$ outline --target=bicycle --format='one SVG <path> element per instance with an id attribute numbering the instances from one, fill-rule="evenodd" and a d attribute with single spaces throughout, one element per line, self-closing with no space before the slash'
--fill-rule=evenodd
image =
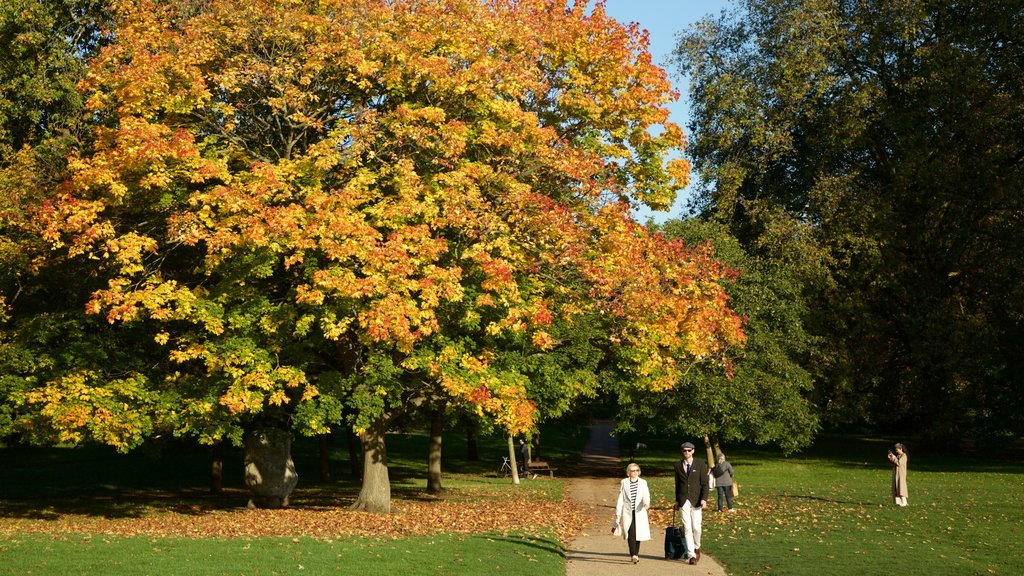
<path id="1" fill-rule="evenodd" d="M 510 459 L 507 457 L 502 457 L 502 463 L 498 471 L 498 476 L 508 476 L 512 475 L 513 470 L 512 469 Z"/>

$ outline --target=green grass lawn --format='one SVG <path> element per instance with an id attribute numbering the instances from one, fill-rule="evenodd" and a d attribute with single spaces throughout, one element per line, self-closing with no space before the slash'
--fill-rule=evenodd
<path id="1" fill-rule="evenodd" d="M 910 507 L 900 509 L 892 504 L 889 491 L 891 472 L 885 456 L 889 442 L 869 438 L 822 437 L 808 453 L 785 458 L 776 453 L 753 450 L 726 450 L 742 489 L 734 514 L 706 512 L 702 548 L 725 565 L 731 575 L 813 575 L 860 576 L 887 574 L 914 576 L 977 574 L 1024 575 L 1024 466 L 1019 462 L 994 462 L 957 454 L 909 454 L 908 486 Z M 643 471 L 657 476 L 651 480 L 653 494 L 671 499 L 672 489 L 671 467 L 675 442 L 654 445 Z M 642 453 L 637 461 L 646 462 Z M 717 508 L 712 497 L 711 510 Z"/>
<path id="2" fill-rule="evenodd" d="M 909 453 L 909 508 L 896 508 L 889 499 L 889 467 L 884 455 L 890 443 L 881 439 L 823 436 L 807 452 L 785 458 L 775 451 L 725 447 L 743 489 L 734 514 L 706 512 L 703 549 L 724 564 L 731 575 L 805 575 L 867 576 L 892 573 L 901 575 L 1024 575 L 1024 464 L 1018 460 L 995 460 L 957 453 Z M 64 533 L 0 535 L 0 575 L 237 575 L 241 576 L 347 574 L 360 575 L 485 574 L 489 576 L 565 574 L 565 557 L 555 534 L 441 534 L 430 536 L 314 539 L 310 538 L 179 538 L 117 537 L 97 531 L 91 534 Z M 167 511 L 197 510 L 201 513 L 244 505 L 239 452 L 225 454 L 225 495 L 207 496 L 209 454 L 200 448 L 168 447 L 119 456 L 102 449 L 68 450 L 0 447 L 0 518 L 48 518 L 66 512 L 91 514 L 106 518 L 142 517 Z M 495 491 L 512 490 L 539 500 L 559 500 L 564 484 L 561 480 L 525 481 L 517 488 L 494 474 L 508 448 L 503 437 L 481 437 L 480 461 L 465 460 L 465 439 L 455 432 L 445 436 L 444 483 L 449 501 L 471 500 Z M 356 495 L 360 484 L 347 473 L 347 448 L 331 446 L 332 480 L 319 483 L 316 443 L 300 440 L 293 449 L 301 479 L 293 500 L 296 506 L 341 507 Z M 395 499 L 422 500 L 426 438 L 420 433 L 388 435 L 392 482 Z M 678 440 L 641 439 L 648 446 L 635 454 L 651 484 L 656 507 L 668 508 L 672 492 L 672 464 L 678 457 Z M 568 475 L 587 437 L 580 429 L 545 430 L 542 456 Z M 688 568 L 672 566 L 668 573 L 685 573 Z"/>
<path id="3" fill-rule="evenodd" d="M 0 575 L 93 576 L 138 576 L 399 575 L 564 575 L 565 554 L 555 533 L 542 530 L 537 533 L 438 534 L 430 536 L 339 537 L 330 539 L 296 538 L 208 538 L 127 537 L 101 533 L 0 534 Z M 237 448 L 224 453 L 224 494 L 208 495 L 210 452 L 205 448 L 171 442 L 120 455 L 104 447 L 63 448 L 0 447 L 0 518 L 47 521 L 68 514 L 114 519 L 157 517 L 165 513 L 207 515 L 244 506 L 247 498 L 242 481 L 242 454 Z M 562 480 L 525 481 L 515 487 L 496 473 L 507 450 L 507 439 L 483 434 L 479 439 L 479 461 L 467 460 L 465 435 L 455 432 L 445 434 L 443 460 L 445 499 L 456 503 L 514 491 L 531 499 L 561 501 L 565 484 Z M 337 439 L 330 447 L 331 480 L 320 483 L 318 443 L 302 438 L 293 444 L 293 457 L 301 479 L 292 498 L 293 508 L 345 508 L 357 495 L 361 483 L 349 472 L 347 444 Z M 389 467 L 395 503 L 424 500 L 427 437 L 420 432 L 388 435 Z M 587 429 L 569 426 L 543 430 L 542 455 L 555 465 L 570 468 L 584 447 Z"/>
<path id="4" fill-rule="evenodd" d="M 521 576 L 525 574 L 544 576 L 564 575 L 564 558 L 556 538 L 540 538 L 522 535 L 440 535 L 431 537 L 325 540 L 301 538 L 218 539 L 146 538 L 115 538 L 100 536 L 65 535 L 57 537 L 32 535 L 12 538 L 0 536 L 0 576 L 41 576 L 226 576 L 331 575 L 474 576 L 482 574 L 497 576 Z"/>

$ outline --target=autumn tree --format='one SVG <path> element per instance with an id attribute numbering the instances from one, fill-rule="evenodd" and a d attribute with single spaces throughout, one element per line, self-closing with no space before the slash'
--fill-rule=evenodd
<path id="1" fill-rule="evenodd" d="M 85 311 L 162 352 L 153 363 L 74 371 L 75 378 L 48 377 L 17 396 L 26 413 L 19 422 L 87 439 L 95 419 L 122 424 L 120 437 L 96 439 L 130 449 L 150 429 L 197 437 L 202 442 L 239 441 L 244 429 L 269 424 L 301 434 L 319 434 L 342 422 L 360 435 L 364 452 L 363 488 L 354 507 L 387 512 L 391 502 L 384 434 L 397 418 L 436 399 L 473 410 L 512 434 L 526 432 L 556 395 L 564 405 L 593 386 L 579 369 L 552 370 L 532 360 L 573 344 L 572 327 L 600 318 L 599 330 L 586 332 L 637 387 L 665 388 L 694 362 L 721 362 L 723 352 L 745 338 L 720 283 L 724 271 L 710 258 L 665 241 L 631 220 L 631 205 L 667 206 L 688 177 L 688 163 L 666 158 L 685 143 L 680 128 L 668 122 L 664 105 L 673 97 L 663 71 L 651 64 L 645 36 L 608 18 L 601 9 L 546 0 L 389 2 L 362 0 L 303 2 L 213 0 L 193 3 L 121 2 L 113 42 L 94 59 L 81 85 L 98 137 L 69 156 L 71 175 L 45 200 L 25 207 L 52 257 L 92 267 Z M 546 393 L 529 383 L 540 372 L 547 374 Z M 76 406 L 75 417 L 54 417 L 65 406 Z M 101 400 L 124 408 L 114 414 Z"/>
<path id="2" fill-rule="evenodd" d="M 680 38 L 677 64 L 692 77 L 692 157 L 706 184 L 700 203 L 705 212 L 724 222 L 752 255 L 777 259 L 803 282 L 810 313 L 805 324 L 817 341 L 809 368 L 817 377 L 815 400 L 830 425 L 872 425 L 943 438 L 1013 439 L 1024 430 L 1020 394 L 1024 308 L 1019 279 L 1024 268 L 1024 231 L 1021 227 L 1024 139 L 1024 79 L 1019 64 L 1024 56 L 1024 15 L 1019 4 L 993 1 L 783 2 L 748 0 L 721 18 L 705 20 Z"/>
<path id="3" fill-rule="evenodd" d="M 810 400 L 814 382 L 805 366 L 813 343 L 803 324 L 808 312 L 800 284 L 791 272 L 774 260 L 750 257 L 722 223 L 695 219 L 670 220 L 657 226 L 669 238 L 683 241 L 688 245 L 713 247 L 716 258 L 736 272 L 725 285 L 733 309 L 745 319 L 746 346 L 732 350 L 730 373 L 699 364 L 687 371 L 670 390 L 657 393 L 628 386 L 621 386 L 618 417 L 619 428 L 641 433 L 686 434 L 715 439 L 719 442 L 738 442 L 779 447 L 787 454 L 810 445 L 818 430 L 818 410 Z"/>
<path id="4" fill-rule="evenodd" d="M 70 149 L 90 140 L 90 124 L 83 121 L 84 99 L 75 86 L 85 76 L 87 59 L 96 54 L 108 37 L 102 32 L 110 20 L 102 2 L 90 0 L 9 0 L 0 4 L 0 43 L 4 57 L 0 63 L 0 399 L 0 437 L 20 430 L 27 439 L 48 442 L 59 439 L 51 428 L 15 425 L 25 392 L 37 383 L 68 375 L 79 365 L 133 362 L 132 347 L 101 322 L 83 315 L 82 301 L 89 296 L 90 263 L 49 260 L 47 246 L 38 233 L 31 208 L 39 205 L 68 174 L 66 157 Z M 106 437 L 103 423 L 97 423 L 96 436 Z"/>

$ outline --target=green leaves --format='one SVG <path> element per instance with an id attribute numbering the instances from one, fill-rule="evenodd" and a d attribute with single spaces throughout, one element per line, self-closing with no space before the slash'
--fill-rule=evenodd
<path id="1" fill-rule="evenodd" d="M 1018 55 L 1020 13 L 995 3 L 926 2 L 839 4 L 823 2 L 779 3 L 750 0 L 733 16 L 706 22 L 682 37 L 676 53 L 681 70 L 693 74 L 694 139 L 691 151 L 705 186 L 701 203 L 707 214 L 727 224 L 751 255 L 776 259 L 802 283 L 808 314 L 805 322 L 817 342 L 807 366 L 819 383 L 814 397 L 831 423 L 876 422 L 941 436 L 954 429 L 975 435 L 1022 430 L 1019 421 L 1004 411 L 1007 390 L 1013 387 L 1022 311 L 1018 287 L 1007 280 L 1022 271 L 1021 230 L 1005 217 L 1020 209 L 1021 171 L 1015 167 L 1024 147 L 1020 137 L 1021 114 L 1006 107 L 1024 96 L 1011 55 Z"/>
<path id="2" fill-rule="evenodd" d="M 818 415 L 807 397 L 813 383 L 805 367 L 810 341 L 803 324 L 807 312 L 800 285 L 787 270 L 773 261 L 756 259 L 748 255 L 722 224 L 692 220 L 669 220 L 662 227 L 664 235 L 693 244 L 705 242 L 713 246 L 716 256 L 737 272 L 737 276 L 725 285 L 732 309 L 744 318 L 745 346 L 728 350 L 729 372 L 699 364 L 690 367 L 670 389 L 653 395 L 636 386 L 624 386 L 620 392 L 624 399 L 619 412 L 620 425 L 632 430 L 715 435 L 722 442 L 744 442 L 780 446 L 787 454 L 809 445 L 818 430 Z"/>

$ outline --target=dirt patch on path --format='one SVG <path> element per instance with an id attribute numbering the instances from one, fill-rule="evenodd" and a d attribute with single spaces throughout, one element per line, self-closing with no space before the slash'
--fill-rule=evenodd
<path id="1" fill-rule="evenodd" d="M 728 576 L 723 567 L 707 554 L 703 554 L 699 565 L 691 565 L 678 561 L 664 560 L 663 527 L 652 522 L 652 540 L 641 544 L 640 562 L 635 565 L 631 564 L 626 542 L 610 534 L 618 483 L 624 475 L 618 456 L 618 439 L 610 435 L 615 425 L 609 422 L 599 422 L 590 427 L 590 437 L 574 478 L 570 482 L 570 496 L 588 512 L 588 523 L 567 547 L 567 576 L 620 576 L 624 570 L 632 576 L 662 576 L 669 574 Z"/>

